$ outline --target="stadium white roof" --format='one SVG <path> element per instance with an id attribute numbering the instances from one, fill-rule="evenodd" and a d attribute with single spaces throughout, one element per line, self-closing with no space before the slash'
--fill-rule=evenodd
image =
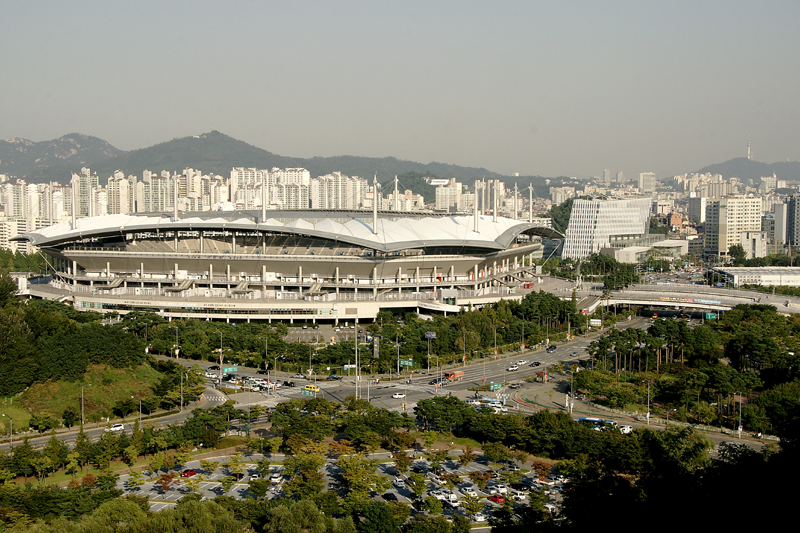
<path id="1" fill-rule="evenodd" d="M 563 238 L 558 232 L 544 225 L 543 220 L 536 220 L 532 223 L 500 217 L 494 223 L 491 216 L 479 216 L 478 232 L 474 232 L 474 218 L 470 216 L 404 216 L 380 214 L 377 221 L 377 233 L 373 231 L 372 218 L 368 212 L 339 213 L 306 211 L 291 212 L 283 211 L 262 222 L 240 213 L 221 215 L 217 213 L 190 214 L 176 221 L 167 216 L 117 214 L 77 219 L 74 229 L 70 220 L 20 235 L 17 240 L 26 240 L 39 247 L 53 246 L 69 242 L 129 233 L 186 231 L 201 230 L 270 232 L 303 235 L 329 239 L 388 252 L 411 248 L 437 246 L 466 246 L 500 250 L 509 246 L 517 235 L 525 231 L 552 238 Z"/>

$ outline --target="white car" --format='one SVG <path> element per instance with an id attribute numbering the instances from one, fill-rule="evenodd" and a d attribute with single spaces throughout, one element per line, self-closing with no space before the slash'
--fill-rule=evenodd
<path id="1" fill-rule="evenodd" d="M 519 370 L 519 366 L 515 365 L 510 365 L 506 370 L 510 372 Z"/>
<path id="2" fill-rule="evenodd" d="M 516 363 L 517 366 L 523 366 L 527 364 L 527 360 L 518 360 Z"/>
<path id="3" fill-rule="evenodd" d="M 474 497 L 478 497 L 478 494 L 476 490 L 472 488 L 467 488 L 462 490 L 462 493 L 468 496 Z"/>
<path id="4" fill-rule="evenodd" d="M 208 378 L 212 379 L 216 379 L 220 376 L 218 374 L 211 372 L 205 372 L 205 377 Z"/>
<path id="5" fill-rule="evenodd" d="M 124 432 L 124 425 L 122 424 L 114 424 L 110 426 L 104 431 L 117 432 Z"/>
<path id="6" fill-rule="evenodd" d="M 406 394 L 398 392 L 392 395 L 392 398 L 397 399 L 401 399 L 406 397 Z"/>
<path id="7" fill-rule="evenodd" d="M 486 517 L 485 515 L 481 513 L 476 513 L 478 514 L 473 515 L 473 521 L 477 523 L 487 522 L 486 521 Z"/>

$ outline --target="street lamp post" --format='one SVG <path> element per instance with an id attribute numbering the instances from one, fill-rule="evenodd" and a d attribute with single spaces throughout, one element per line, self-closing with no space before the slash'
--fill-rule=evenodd
<path id="1" fill-rule="evenodd" d="M 167 326 L 170 328 L 174 329 L 176 334 L 175 351 L 175 357 L 177 360 L 178 356 L 179 341 L 178 334 L 178 327 L 176 326 Z"/>
<path id="2" fill-rule="evenodd" d="M 2 416 L 7 417 L 10 419 L 10 445 L 13 449 L 13 418 L 10 416 L 6 414 L 2 414 Z"/>

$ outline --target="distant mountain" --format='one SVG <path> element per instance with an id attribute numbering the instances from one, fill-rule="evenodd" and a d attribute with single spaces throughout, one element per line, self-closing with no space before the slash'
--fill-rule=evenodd
<path id="1" fill-rule="evenodd" d="M 743 157 L 741 158 L 735 158 L 725 162 L 706 166 L 697 172 L 702 173 L 720 174 L 725 178 L 736 177 L 744 180 L 751 179 L 758 181 L 761 177 L 772 176 L 773 172 L 778 178 L 793 181 L 800 181 L 800 162 L 780 162 L 769 164 L 750 160 Z"/>
<path id="2" fill-rule="evenodd" d="M 206 173 L 213 173 L 228 176 L 232 167 L 272 168 L 301 167 L 308 169 L 313 177 L 339 171 L 347 175 L 368 178 L 377 173 L 381 182 L 392 180 L 394 176 L 415 172 L 459 179 L 503 177 L 484 168 L 472 168 L 433 162 L 426 164 L 401 160 L 392 157 L 378 158 L 347 156 L 300 158 L 281 156 L 232 138 L 217 131 L 213 131 L 202 135 L 180 138 L 149 147 L 128 152 L 117 151 L 112 155 L 92 160 L 90 168 L 100 176 L 101 183 L 116 170 L 121 170 L 127 175 L 133 174 L 140 177 L 143 170 L 158 172 L 162 170 L 180 171 L 186 168 L 194 168 Z M 68 181 L 71 172 L 79 170 L 84 163 L 66 166 L 62 164 L 51 167 L 30 167 L 26 170 L 5 171 L 24 178 L 30 182 Z M 0 165 L 0 172 L 4 171 Z"/>
<path id="3" fill-rule="evenodd" d="M 14 176 L 22 177 L 54 167 L 60 167 L 66 174 L 61 174 L 59 181 L 67 181 L 71 170 L 79 171 L 81 167 L 125 153 L 103 140 L 95 137 L 72 133 L 50 141 L 34 142 L 26 139 L 16 138 L 5 140 L 0 140 L 0 172 Z"/>

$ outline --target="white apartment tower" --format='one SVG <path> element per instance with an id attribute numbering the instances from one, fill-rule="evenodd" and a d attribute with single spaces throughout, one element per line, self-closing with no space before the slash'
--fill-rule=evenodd
<path id="1" fill-rule="evenodd" d="M 704 254 L 726 257 L 731 246 L 742 244 L 742 234 L 746 232 L 761 232 L 762 202 L 760 197 L 747 198 L 743 197 L 733 197 L 718 199 L 708 199 L 706 209 Z"/>

